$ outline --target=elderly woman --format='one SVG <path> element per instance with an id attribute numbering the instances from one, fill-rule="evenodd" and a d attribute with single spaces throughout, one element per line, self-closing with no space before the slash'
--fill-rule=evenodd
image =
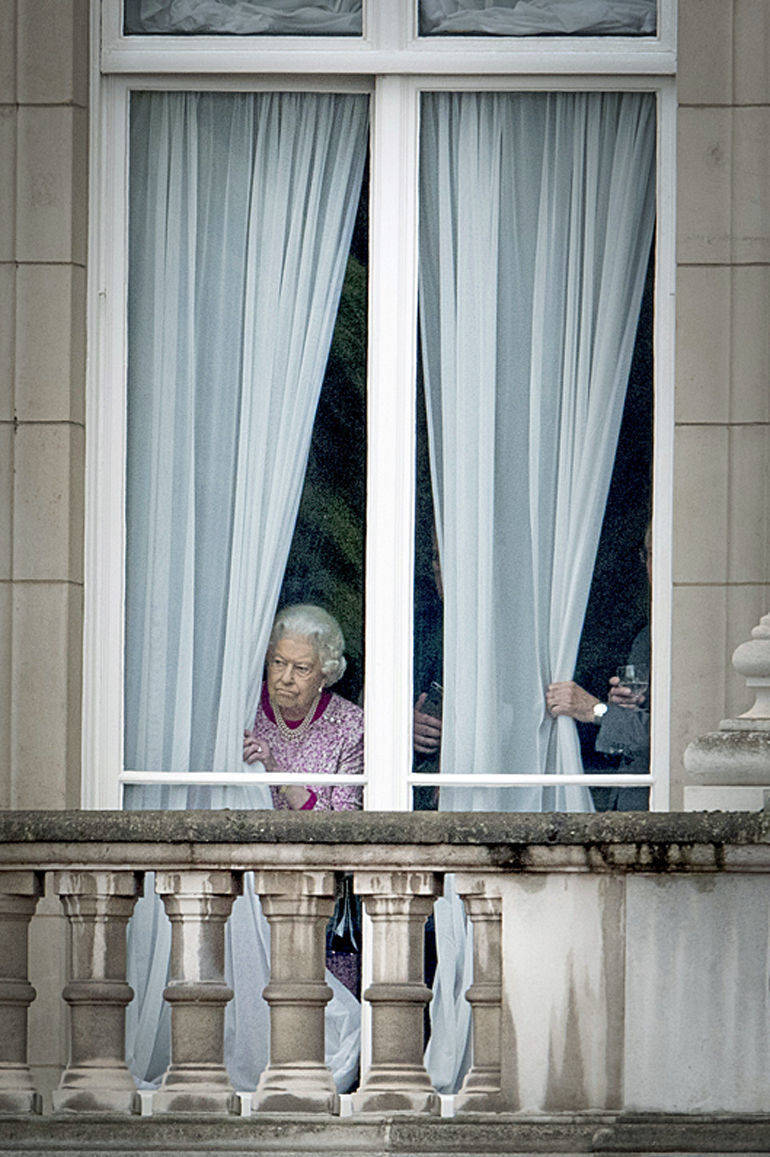
<path id="1" fill-rule="evenodd" d="M 311 605 L 296 605 L 282 609 L 275 619 L 266 656 L 266 676 L 253 730 L 244 734 L 243 757 L 247 763 L 261 762 L 268 771 L 302 771 L 310 779 L 332 773 L 363 774 L 363 711 L 356 705 L 327 689 L 345 673 L 344 637 L 335 619 L 322 608 Z M 346 878 L 327 932 L 326 967 L 355 995 L 360 990 L 360 917 L 350 878 Z M 307 810 L 350 810 L 362 807 L 362 788 L 342 783 L 327 788 L 312 781 L 309 786 L 295 785 L 270 788 L 275 808 Z"/>
<path id="2" fill-rule="evenodd" d="M 304 772 L 310 780 L 316 776 L 334 773 L 361 774 L 363 770 L 363 713 L 361 708 L 328 689 L 345 673 L 344 638 L 337 621 L 322 608 L 311 605 L 297 605 L 282 609 L 275 619 L 267 651 L 265 680 L 253 730 L 244 734 L 243 757 L 248 764 L 262 763 L 267 771 Z M 345 783 L 327 787 L 312 782 L 308 786 L 292 785 L 272 789 L 274 807 L 306 810 L 349 810 L 362 807 L 362 789 Z"/>

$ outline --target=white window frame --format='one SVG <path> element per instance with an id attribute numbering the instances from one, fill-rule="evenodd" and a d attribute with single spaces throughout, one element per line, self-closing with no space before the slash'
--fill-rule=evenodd
<path id="1" fill-rule="evenodd" d="M 85 592 L 82 806 L 120 808 L 121 782 L 153 780 L 147 773 L 123 774 L 123 711 L 129 102 L 132 90 L 303 91 L 369 92 L 371 101 L 371 138 L 366 597 L 365 777 L 367 809 L 411 810 L 411 762 L 414 473 L 417 307 L 419 110 L 421 92 L 442 90 L 549 91 L 651 91 L 657 96 L 657 206 L 654 349 L 654 471 L 652 672 L 651 809 L 666 810 L 669 805 L 670 670 L 671 666 L 676 105 L 675 0 L 659 0 L 659 32 L 655 38 L 572 38 L 568 39 L 461 38 L 403 38 L 412 0 L 375 0 L 361 38 L 125 37 L 121 33 L 119 0 L 92 2 L 91 147 L 88 323 Z M 452 784 L 516 783 L 516 777 L 452 776 Z M 623 776 L 572 776 L 582 784 L 622 782 Z M 182 776 L 183 782 L 221 782 L 221 776 Z M 553 777 L 526 776 L 528 785 Z"/>
<path id="2" fill-rule="evenodd" d="M 457 73 L 457 58 L 462 54 L 463 70 L 472 73 L 508 72 L 610 74 L 672 74 L 675 69 L 676 33 L 674 0 L 658 0 L 658 29 L 655 36 L 533 37 L 475 36 L 418 36 L 416 0 L 364 0 L 363 36 L 336 37 L 123 35 L 121 13 L 117 0 L 103 0 L 101 68 L 114 74 L 156 71 L 170 73 L 254 73 L 257 57 L 260 73 L 303 74 L 364 72 L 369 75 Z"/>

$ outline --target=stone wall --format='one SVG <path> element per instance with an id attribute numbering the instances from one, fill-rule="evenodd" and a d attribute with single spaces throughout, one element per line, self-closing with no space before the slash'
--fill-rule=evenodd
<path id="1" fill-rule="evenodd" d="M 88 0 L 2 0 L 0 7 L 0 303 L 0 802 L 4 807 L 73 806 L 79 802 L 83 552 L 83 494 L 87 184 Z"/>
<path id="2" fill-rule="evenodd" d="M 83 539 L 84 338 L 87 180 L 87 0 L 0 0 L 0 444 L 0 805 L 9 807 L 74 806 L 79 802 Z M 770 7 L 765 0 L 680 0 L 679 174 L 672 738 L 673 808 L 682 806 L 682 754 L 688 741 L 748 707 L 747 691 L 730 666 L 729 656 L 770 604 L 768 545 L 770 414 L 768 317 L 770 313 L 770 233 L 768 199 Z"/>
<path id="3" fill-rule="evenodd" d="M 752 699 L 730 662 L 731 654 L 770 605 L 770 558 L 768 551 L 770 452 L 770 201 L 768 194 L 770 147 L 770 6 L 766 0 L 679 0 L 679 100 L 677 325 L 672 713 L 672 808 L 682 807 L 682 756 L 688 741 L 747 709 Z"/>
<path id="4" fill-rule="evenodd" d="M 83 563 L 83 493 L 87 196 L 88 0 L 0 0 L 0 509 L 0 807 L 77 807 L 80 797 L 80 723 Z M 66 1029 L 60 992 L 67 969 L 65 930 L 59 905 L 47 896 L 40 903 L 30 939 L 31 976 L 42 997 L 29 1019 L 29 1055 L 39 1088 L 47 1095 L 66 1059 Z"/>

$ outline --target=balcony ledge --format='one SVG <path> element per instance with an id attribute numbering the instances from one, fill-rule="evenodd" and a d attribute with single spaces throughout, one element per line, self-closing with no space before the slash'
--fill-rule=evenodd
<path id="1" fill-rule="evenodd" d="M 527 1154 L 629 1153 L 760 1154 L 770 1150 L 770 1114 L 644 1114 L 604 1112 L 529 1116 L 514 1114 L 465 1114 L 462 1119 L 416 1119 L 395 1114 L 356 1119 L 319 1120 L 318 1116 L 297 1114 L 290 1118 L 269 1114 L 224 1120 L 206 1115 L 165 1116 L 161 1118 L 135 1118 L 106 1114 L 56 1115 L 44 1118 L 0 1119 L 0 1157 L 29 1153 L 42 1157 L 66 1152 L 71 1157 L 109 1152 L 112 1157 L 134 1157 L 137 1152 L 153 1154 L 222 1153 L 240 1157 L 256 1153 L 280 1153 L 282 1157 L 309 1157 L 318 1153 L 400 1154 L 424 1157 L 445 1157 L 450 1154 L 480 1154 L 511 1157 Z"/>
<path id="2" fill-rule="evenodd" d="M 520 871 L 701 872 L 770 869 L 770 811 L 759 812 L 614 813 L 582 814 L 383 812 L 302 813 L 274 811 L 12 811 L 0 812 L 0 842 L 6 867 L 32 866 L 42 869 L 98 860 L 106 866 L 129 862 L 138 870 L 164 865 L 189 866 L 212 860 L 236 869 L 322 865 L 334 869 L 349 867 L 350 849 L 359 867 L 371 867 L 386 861 L 392 867 Z"/>
<path id="3" fill-rule="evenodd" d="M 7 1058 L 0 1067 L 0 1156 L 22 1154 L 247 1152 L 413 1154 L 770 1152 L 767 1050 L 753 1044 L 767 1039 L 769 811 L 757 812 L 587 815 L 213 812 L 0 812 L 0 901 L 5 967 L 0 992 Z M 423 1061 L 425 987 L 422 927 L 450 873 L 472 929 L 472 980 L 465 993 L 473 1035 L 473 1062 L 454 1104 L 457 1117 L 432 1117 L 441 1107 Z M 338 1098 L 325 1059 L 324 934 L 342 871 L 348 872 L 373 924 L 362 967 L 374 969 L 364 999 L 371 1009 L 371 1059 L 343 1118 L 334 1118 Z M 172 1055 L 148 1118 L 126 1067 L 122 1009 L 129 1004 L 125 930 L 147 873 L 171 923 L 173 978 L 164 994 L 172 1015 Z M 225 922 L 243 888 L 259 897 L 272 936 L 268 996 L 272 1050 L 253 1097 L 235 1094 L 224 1065 L 224 1011 L 232 992 L 225 982 Z M 28 1064 L 26 1014 L 50 1017 L 59 980 L 69 1009 L 72 1049 L 47 1117 L 37 1116 L 43 1082 Z M 69 975 L 37 974 L 41 936 L 50 934 L 57 896 L 67 923 Z M 26 966 L 31 926 L 33 974 Z M 42 896 L 48 910 L 34 914 Z"/>

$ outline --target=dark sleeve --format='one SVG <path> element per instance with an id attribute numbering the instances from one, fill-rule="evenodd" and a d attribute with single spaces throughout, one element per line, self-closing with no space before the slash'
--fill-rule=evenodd
<path id="1" fill-rule="evenodd" d="M 628 708 L 610 704 L 601 722 L 595 745 L 597 751 L 610 754 L 622 753 L 628 755 L 639 756 L 649 751 L 650 739 L 650 712 L 644 708 Z"/>
<path id="2" fill-rule="evenodd" d="M 650 721 L 649 702 L 640 708 L 627 708 L 610 704 L 601 722 L 595 745 L 597 750 L 606 753 L 622 753 L 637 759 L 643 755 L 648 756 L 650 743 Z M 633 642 L 627 660 L 629 664 L 645 666 L 649 669 L 650 657 L 650 631 L 648 625 L 638 633 Z"/>
<path id="3" fill-rule="evenodd" d="M 650 665 L 651 650 L 650 643 L 650 630 L 649 626 L 645 626 L 635 637 L 632 643 L 627 662 L 629 664 L 646 666 L 649 671 Z"/>

